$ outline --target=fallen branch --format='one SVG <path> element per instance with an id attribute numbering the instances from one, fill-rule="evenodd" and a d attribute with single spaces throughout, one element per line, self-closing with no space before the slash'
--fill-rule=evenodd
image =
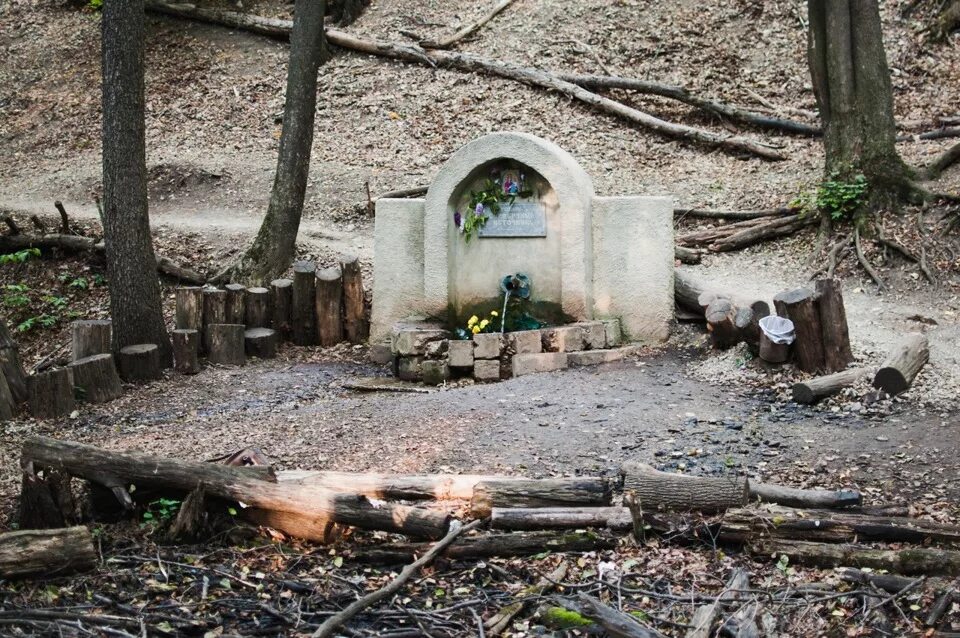
<path id="1" fill-rule="evenodd" d="M 59 249 L 81 252 L 86 251 L 92 251 L 100 254 L 105 253 L 105 244 L 92 238 L 60 233 L 39 236 L 29 235 L 16 235 L 0 236 L 0 252 L 10 252 L 30 248 L 37 248 L 42 250 Z M 206 278 L 199 273 L 188 268 L 180 266 L 170 258 L 158 254 L 157 259 L 157 270 L 161 273 L 185 282 L 200 285 L 206 283 Z"/>
<path id="2" fill-rule="evenodd" d="M 883 235 L 882 230 L 878 228 L 878 234 L 877 241 L 883 245 L 898 252 L 909 260 L 917 263 L 928 282 L 932 283 L 936 283 L 934 276 L 928 267 L 923 256 L 918 256 L 897 241 L 887 238 Z M 956 147 L 960 150 L 960 144 Z M 960 151 L 957 156 L 960 157 Z"/>
<path id="3" fill-rule="evenodd" d="M 7 226 L 11 233 L 10 237 L 15 237 L 20 236 L 21 232 L 19 227 L 13 217 L 9 214 L 5 214 L 0 217 L 0 221 L 3 221 Z"/>
<path id="4" fill-rule="evenodd" d="M 784 207 L 773 209 L 767 209 L 752 211 L 733 211 L 675 208 L 674 213 L 675 221 L 679 221 L 686 217 L 692 217 L 714 219 L 749 220 L 777 216 L 795 215 L 797 212 L 796 208 Z"/>
<path id="5" fill-rule="evenodd" d="M 334 29 L 327 29 L 326 38 L 331 44 L 362 53 L 437 67 L 446 67 L 468 72 L 480 72 L 559 92 L 584 103 L 604 113 L 618 117 L 667 137 L 700 143 L 738 154 L 745 154 L 769 160 L 782 160 L 786 157 L 773 147 L 739 136 L 729 136 L 681 124 L 671 123 L 639 110 L 592 92 L 549 72 L 471 54 L 437 50 L 427 51 L 419 47 L 362 38 Z M 151 11 L 243 29 L 287 40 L 293 22 L 228 11 L 223 11 L 184 4 L 173 4 L 157 0 L 148 0 L 145 7 Z"/>
<path id="6" fill-rule="evenodd" d="M 428 184 L 427 186 L 420 186 L 386 192 L 381 194 L 374 198 L 374 202 L 381 199 L 406 198 L 411 198 L 425 195 L 429 188 Z"/>
<path id="7" fill-rule="evenodd" d="M 856 254 L 859 262 L 875 282 L 877 284 L 879 291 L 885 290 L 885 285 L 879 274 L 870 263 L 867 259 L 862 249 L 859 225 L 857 225 L 854 232 L 854 242 Z"/>
<path id="8" fill-rule="evenodd" d="M 776 557 L 786 555 L 794 563 L 819 567 L 857 566 L 863 568 L 881 569 L 905 575 L 942 575 L 953 576 L 960 575 L 960 551 L 910 547 L 897 550 L 871 549 L 855 544 L 832 544 L 790 540 L 765 540 L 749 544 L 749 551 L 756 556 Z"/>
<path id="9" fill-rule="evenodd" d="M 817 223 L 817 219 L 813 216 L 794 215 L 758 225 L 732 234 L 709 245 L 709 249 L 714 252 L 726 252 L 741 249 L 766 240 L 789 235 L 807 226 Z"/>
<path id="10" fill-rule="evenodd" d="M 565 598 L 554 598 L 555 602 L 565 608 L 595 621 L 603 628 L 607 635 L 613 638 L 663 638 L 663 635 L 640 624 L 638 620 L 627 614 L 616 610 L 604 604 L 599 600 L 580 591 L 576 600 Z"/>
<path id="11" fill-rule="evenodd" d="M 960 127 L 943 127 L 938 129 L 918 134 L 910 134 L 897 136 L 896 141 L 901 142 L 915 140 L 931 140 L 951 138 L 956 137 L 960 137 Z"/>
<path id="12" fill-rule="evenodd" d="M 64 206 L 60 200 L 55 200 L 54 205 L 60 214 L 61 220 L 60 234 L 67 235 L 73 234 L 70 229 L 68 216 Z"/>
<path id="13" fill-rule="evenodd" d="M 495 6 L 478 20 L 463 27 L 452 35 L 436 40 L 421 40 L 419 43 L 421 47 L 432 49 L 447 49 L 461 40 L 476 32 L 501 12 L 511 5 L 516 0 L 500 0 Z"/>
<path id="14" fill-rule="evenodd" d="M 692 248 L 680 246 L 675 246 L 675 259 L 685 264 L 692 265 L 700 264 L 702 260 L 702 251 Z"/>
<path id="15" fill-rule="evenodd" d="M 454 524 L 444 538 L 437 542 L 420 558 L 403 568 L 399 575 L 384 587 L 364 596 L 324 621 L 320 627 L 312 634 L 313 638 L 328 638 L 333 635 L 336 630 L 365 609 L 394 594 L 422 567 L 430 563 L 458 538 L 462 534 L 475 529 L 482 524 L 484 520 L 476 520 L 466 525 Z"/>

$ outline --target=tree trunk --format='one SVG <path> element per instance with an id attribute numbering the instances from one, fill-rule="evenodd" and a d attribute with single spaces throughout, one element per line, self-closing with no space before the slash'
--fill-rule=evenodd
<path id="1" fill-rule="evenodd" d="M 318 69 L 325 56 L 324 20 L 325 0 L 296 0 L 294 12 L 286 90 L 286 97 L 276 172 L 267 212 L 254 242 L 230 272 L 234 279 L 258 286 L 281 275 L 289 266 L 295 254 L 295 244 L 304 204 L 314 132 Z"/>
<path id="2" fill-rule="evenodd" d="M 873 386 L 892 396 L 899 394 L 909 389 L 919 372 L 929 359 L 929 351 L 926 337 L 921 334 L 912 334 L 896 345 L 875 375 Z"/>
<path id="3" fill-rule="evenodd" d="M 160 287 L 156 271 L 157 260 L 153 250 L 148 213 L 145 156 L 144 58 L 145 34 L 143 0 L 130 0 L 123 2 L 105 2 L 102 11 L 103 213 L 102 217 L 113 327 L 113 349 L 115 353 L 127 346 L 146 342 L 157 344 L 161 364 L 172 366 L 172 350 L 162 314 Z"/>
<path id="4" fill-rule="evenodd" d="M 121 349 L 118 360 L 119 364 L 119 370 L 121 378 L 128 382 L 146 382 L 161 378 L 161 370 L 158 347 L 154 344 L 135 344 Z"/>
<path id="5" fill-rule="evenodd" d="M 913 547 L 896 550 L 882 549 L 869 549 L 857 544 L 829 544 L 803 541 L 777 540 L 772 539 L 750 543 L 750 552 L 759 557 L 788 556 L 791 563 L 821 567 L 853 566 L 883 570 L 905 575 L 942 575 L 953 576 L 960 575 L 960 551 Z"/>
<path id="6" fill-rule="evenodd" d="M 72 372 L 74 389 L 79 392 L 81 400 L 90 403 L 102 403 L 110 401 L 122 396 L 122 386 L 111 354 L 97 354 L 69 363 L 68 367 Z"/>
<path id="7" fill-rule="evenodd" d="M 60 368 L 33 375 L 27 379 L 30 411 L 33 416 L 38 419 L 56 418 L 68 415 L 74 410 L 75 404 L 72 375 L 70 370 L 66 368 Z"/>
<path id="8" fill-rule="evenodd" d="M 289 279 L 282 278 L 273 280 L 270 287 L 271 295 L 270 305 L 272 308 L 272 327 L 277 331 L 281 341 L 288 341 L 290 338 L 291 328 L 292 286 L 293 282 Z"/>
<path id="9" fill-rule="evenodd" d="M 108 320 L 81 320 L 71 323 L 72 351 L 72 360 L 76 361 L 94 355 L 112 352 L 112 322 Z"/>
<path id="10" fill-rule="evenodd" d="M 0 319 L 0 370 L 5 378 L 12 397 L 15 403 L 19 404 L 27 400 L 28 396 L 26 384 L 26 374 L 21 363 L 18 344 L 13 339 L 4 321 Z"/>
<path id="11" fill-rule="evenodd" d="M 660 509 L 669 510 L 694 510 L 704 512 L 716 512 L 732 507 L 740 507 L 747 503 L 749 488 L 747 478 L 734 476 L 714 478 L 700 477 L 662 472 L 644 463 L 627 462 L 623 464 L 622 472 L 624 476 L 624 493 L 632 495 L 632 504 L 628 503 L 636 523 L 638 509 L 653 511 Z"/>
<path id="12" fill-rule="evenodd" d="M 272 321 L 272 317 L 270 305 L 270 292 L 267 288 L 259 287 L 251 287 L 246 292 L 246 305 L 245 324 L 248 329 L 259 328 L 271 328 Z"/>
<path id="13" fill-rule="evenodd" d="M 199 333 L 197 330 L 185 329 L 178 329 L 173 332 L 173 342 L 175 366 L 175 370 L 182 374 L 195 374 L 200 371 L 200 367 L 198 358 L 199 352 Z"/>
<path id="14" fill-rule="evenodd" d="M 871 371 L 867 368 L 854 368 L 829 375 L 814 378 L 794 384 L 792 388 L 792 396 L 795 403 L 812 404 L 823 398 L 839 393 L 845 388 L 854 384 L 862 378 L 868 376 Z"/>
<path id="15" fill-rule="evenodd" d="M 912 172 L 901 159 L 895 147 L 896 129 L 893 113 L 893 98 L 889 69 L 883 45 L 878 0 L 808 0 L 809 33 L 808 58 L 814 90 L 824 127 L 825 179 L 850 182 L 857 173 L 864 175 L 868 184 L 868 209 L 891 208 L 913 193 Z"/>
<path id="16" fill-rule="evenodd" d="M 203 288 L 195 286 L 190 287 L 180 287 L 176 289 L 175 296 L 176 305 L 175 320 L 176 329 L 188 329 L 200 331 L 203 326 Z"/>
<path id="17" fill-rule="evenodd" d="M 327 347 L 335 345 L 343 341 L 343 314 L 342 310 L 343 288 L 342 275 L 339 266 L 316 271 L 315 285 L 317 341 L 322 346 Z"/>
<path id="18" fill-rule="evenodd" d="M 609 505 L 611 501 L 611 490 L 609 482 L 605 479 L 597 477 L 575 477 L 573 478 L 541 479 L 512 479 L 483 481 L 475 486 L 471 506 L 471 514 L 476 518 L 488 517 L 494 507 L 542 507 L 584 505 Z"/>
<path id="19" fill-rule="evenodd" d="M 800 288 L 791 291 L 780 293 L 774 297 L 774 304 L 778 315 L 791 320 L 794 324 L 796 339 L 793 345 L 799 367 L 802 371 L 813 373 L 818 371 L 824 367 L 824 359 L 823 332 L 816 297 L 812 290 L 805 288 Z"/>
<path id="20" fill-rule="evenodd" d="M 37 467 L 48 467 L 103 485 L 128 502 L 130 498 L 123 489 L 134 483 L 137 487 L 189 493 L 202 483 L 208 495 L 243 502 L 251 509 L 278 514 L 276 527 L 292 535 L 309 540 L 325 540 L 328 523 L 338 523 L 371 529 L 392 531 L 430 538 L 441 537 L 446 533 L 450 519 L 445 513 L 427 509 L 388 504 L 374 505 L 364 498 L 353 494 L 344 494 L 308 485 L 280 484 L 263 480 L 244 469 L 219 464 L 187 461 L 157 457 L 133 452 L 113 452 L 82 444 L 60 441 L 44 437 L 33 437 L 24 442 L 21 463 L 32 463 Z"/>
<path id="21" fill-rule="evenodd" d="M 343 292 L 344 326 L 346 339 L 355 344 L 364 342 L 368 338 L 369 327 L 366 317 L 366 311 L 365 298 L 362 279 L 362 274 L 358 257 L 354 256 L 343 260 L 341 266 L 343 277 Z"/>
<path id="22" fill-rule="evenodd" d="M 6 579 L 11 578 L 38 576 L 49 578 L 71 573 L 93 569 L 99 560 L 89 531 L 84 525 L 63 529 L 41 530 L 24 530 L 0 534 L 0 576 Z"/>
<path id="23" fill-rule="evenodd" d="M 822 333 L 822 340 L 825 358 L 825 370 L 830 373 L 842 371 L 854 360 L 850 345 L 849 334 L 840 281 L 832 279 L 820 279 L 816 283 L 817 305 Z"/>
<path id="24" fill-rule="evenodd" d="M 634 524 L 628 507 L 567 507 L 509 508 L 493 507 L 491 514 L 491 527 L 495 529 L 514 530 L 579 529 L 589 527 L 604 527 L 616 531 L 630 530 Z"/>
<path id="25" fill-rule="evenodd" d="M 297 261 L 293 266 L 292 305 L 291 313 L 292 335 L 291 340 L 296 345 L 303 346 L 316 345 L 317 341 L 316 324 L 316 278 L 315 274 L 316 266 L 313 261 Z"/>

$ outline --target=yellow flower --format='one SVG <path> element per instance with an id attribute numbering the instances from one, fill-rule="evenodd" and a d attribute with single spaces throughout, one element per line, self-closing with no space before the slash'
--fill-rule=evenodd
<path id="1" fill-rule="evenodd" d="M 468 327 L 472 327 L 479 321 L 478 317 L 475 315 L 469 318 L 467 325 Z"/>
<path id="2" fill-rule="evenodd" d="M 481 329 L 480 327 L 475 325 L 475 326 L 472 327 L 472 332 L 473 334 L 477 334 L 480 333 Z"/>
<path id="3" fill-rule="evenodd" d="M 493 317 L 497 317 L 499 316 L 497 311 L 491 311 L 490 315 Z"/>
<path id="4" fill-rule="evenodd" d="M 479 326 L 481 330 L 486 328 L 489 324 L 489 320 L 485 319 L 480 322 Z"/>

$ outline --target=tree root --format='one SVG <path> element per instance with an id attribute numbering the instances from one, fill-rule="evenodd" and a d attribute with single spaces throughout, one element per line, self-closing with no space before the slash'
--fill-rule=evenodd
<path id="1" fill-rule="evenodd" d="M 877 271 L 867 259 L 862 249 L 859 226 L 856 226 L 854 233 L 854 243 L 858 260 L 863 267 L 875 282 L 881 292 L 885 290 L 885 284 Z"/>

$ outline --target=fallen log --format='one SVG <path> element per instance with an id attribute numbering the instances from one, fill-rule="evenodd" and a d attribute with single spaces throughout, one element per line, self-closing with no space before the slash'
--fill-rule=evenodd
<path id="1" fill-rule="evenodd" d="M 471 502 L 471 515 L 480 518 L 489 517 L 494 507 L 546 507 L 580 505 L 610 505 L 612 496 L 610 483 L 605 479 L 597 477 L 572 477 L 574 478 L 485 480 L 475 485 Z"/>
<path id="2" fill-rule="evenodd" d="M 445 557 L 452 560 L 472 560 L 496 557 L 518 557 L 551 552 L 556 553 L 596 551 L 610 549 L 616 546 L 616 538 L 591 532 L 541 532 L 530 532 L 494 533 L 461 538 L 444 552 Z M 388 565 L 405 563 L 429 548 L 427 543 L 395 543 L 354 550 L 352 559 L 365 564 Z"/>
<path id="3" fill-rule="evenodd" d="M 898 593 L 913 583 L 915 579 L 891 574 L 881 574 L 870 571 L 869 572 L 854 568 L 840 568 L 837 572 L 841 579 L 847 582 L 864 585 L 871 585 L 889 593 Z"/>
<path id="4" fill-rule="evenodd" d="M 466 525 L 456 524 L 446 535 L 419 558 L 410 564 L 404 567 L 398 575 L 386 585 L 358 599 L 341 611 L 326 619 L 318 629 L 312 634 L 312 638 L 329 638 L 347 621 L 365 609 L 384 599 L 391 597 L 422 567 L 430 563 L 448 547 L 462 534 L 478 527 L 484 521 L 478 520 Z"/>
<path id="5" fill-rule="evenodd" d="M 612 608 L 604 604 L 599 600 L 580 591 L 575 599 L 557 597 L 553 599 L 557 604 L 586 618 L 594 620 L 610 638 L 663 638 L 663 635 L 641 624 L 638 619 L 630 615 Z"/>
<path id="6" fill-rule="evenodd" d="M 675 303 L 681 308 L 689 312 L 703 316 L 704 312 L 702 307 L 699 304 L 699 297 L 704 291 L 704 285 L 680 270 L 674 271 L 674 293 Z"/>
<path id="7" fill-rule="evenodd" d="M 750 499 L 766 503 L 771 503 L 789 507 L 824 508 L 828 509 L 860 506 L 863 498 L 859 492 L 852 490 L 812 490 L 793 488 L 770 484 L 752 482 L 749 487 Z"/>
<path id="8" fill-rule="evenodd" d="M 918 374 L 929 358 L 929 351 L 927 339 L 924 335 L 918 333 L 909 335 L 893 348 L 874 377 L 873 386 L 892 396 L 899 394 L 909 389 Z"/>
<path id="9" fill-rule="evenodd" d="M 685 264 L 692 265 L 700 264 L 702 260 L 702 252 L 695 249 L 682 246 L 675 246 L 675 259 Z"/>
<path id="10" fill-rule="evenodd" d="M 741 507 L 747 503 L 749 488 L 747 477 L 696 477 L 659 471 L 644 463 L 626 462 L 621 469 L 624 479 L 625 504 L 630 508 L 635 525 L 641 511 L 669 510 L 713 512 L 724 510 L 731 507 Z"/>
<path id="11" fill-rule="evenodd" d="M 845 388 L 855 384 L 859 380 L 870 375 L 871 371 L 869 368 L 856 368 L 814 378 L 794 384 L 792 388 L 792 398 L 796 403 L 805 404 L 813 404 L 821 399 L 838 393 Z"/>
<path id="12" fill-rule="evenodd" d="M 633 522 L 628 507 L 556 507 L 534 508 L 509 508 L 493 507 L 491 514 L 491 527 L 495 529 L 510 530 L 580 529 L 590 527 L 607 528 L 613 531 L 624 531 L 632 528 Z"/>
<path id="13" fill-rule="evenodd" d="M 760 218 L 747 218 L 747 219 L 730 223 L 718 225 L 713 227 L 689 232 L 676 237 L 676 242 L 681 245 L 693 247 L 704 247 L 718 240 L 729 236 L 746 229 L 751 229 L 770 221 Z M 780 221 L 778 218 L 772 221 Z"/>
<path id="14" fill-rule="evenodd" d="M 719 534 L 720 539 L 731 542 L 746 543 L 768 538 L 840 543 L 863 541 L 877 541 L 922 544 L 935 543 L 955 546 L 960 544 L 960 526 L 950 525 L 922 519 L 900 518 L 871 516 L 836 510 L 809 510 L 770 505 L 759 508 L 739 508 L 727 510 L 721 522 Z"/>
<path id="15" fill-rule="evenodd" d="M 816 218 L 812 216 L 804 216 L 796 215 L 761 224 L 729 235 L 710 244 L 708 248 L 714 252 L 725 252 L 737 250 L 768 240 L 789 235 L 817 222 Z"/>
<path id="16" fill-rule="evenodd" d="M 785 156 L 773 147 L 744 137 L 720 134 L 686 125 L 668 122 L 647 113 L 595 93 L 546 71 L 466 53 L 437 50 L 427 51 L 419 47 L 362 38 L 334 29 L 326 29 L 327 40 L 330 44 L 362 53 L 426 65 L 432 68 L 443 67 L 469 72 L 480 72 L 559 92 L 588 105 L 606 114 L 615 116 L 669 138 L 691 141 L 739 154 L 745 154 L 769 160 L 782 160 Z M 254 15 L 183 4 L 173 4 L 159 0 L 147 0 L 146 10 L 238 28 L 286 40 L 292 28 L 292 21 L 266 18 Z"/>
<path id="17" fill-rule="evenodd" d="M 525 610 L 533 598 L 539 597 L 550 591 L 557 583 L 562 581 L 567 572 L 567 564 L 563 561 L 556 569 L 545 577 L 540 578 L 537 583 L 520 591 L 515 597 L 515 601 L 506 606 L 484 622 L 484 627 L 491 636 L 497 636 L 510 626 L 514 618 Z"/>
<path id="18" fill-rule="evenodd" d="M 62 529 L 42 530 L 22 530 L 0 534 L 0 578 L 17 578 L 35 576 L 46 578 L 93 569 L 98 561 L 98 555 L 94 547 L 92 535 L 85 526 L 77 526 Z"/>
<path id="19" fill-rule="evenodd" d="M 450 520 L 447 514 L 431 510 L 383 503 L 376 506 L 362 496 L 339 493 L 315 486 L 273 483 L 252 475 L 246 469 L 210 463 L 194 462 L 152 456 L 134 452 L 110 452 L 88 445 L 59 441 L 44 437 L 33 437 L 23 442 L 22 463 L 33 463 L 35 467 L 48 467 L 102 485 L 111 490 L 129 506 L 133 504 L 125 489 L 129 484 L 187 494 L 203 482 L 208 495 L 244 503 L 253 509 L 274 514 L 281 523 L 276 527 L 294 537 L 324 541 L 331 522 L 364 528 L 398 532 L 418 537 L 439 538 L 446 533 Z"/>
<path id="20" fill-rule="evenodd" d="M 40 236 L 21 234 L 0 236 L 0 252 L 13 252 L 29 248 L 37 248 L 43 250 L 58 249 L 81 252 L 88 251 L 99 253 L 105 253 L 105 244 L 91 238 L 72 235 L 58 234 L 51 234 Z M 206 282 L 206 278 L 196 271 L 180 266 L 167 257 L 157 255 L 157 270 L 161 273 L 184 282 L 200 285 Z"/>
<path id="21" fill-rule="evenodd" d="M 936 575 L 955 576 L 960 574 L 960 551 L 910 547 L 898 550 L 880 549 L 871 549 L 855 544 L 834 544 L 789 540 L 771 540 L 752 542 L 748 548 L 752 555 L 773 557 L 787 555 L 790 561 L 803 565 L 822 567 L 854 566 L 888 571 L 906 575 Z"/>
<path id="22" fill-rule="evenodd" d="M 693 217 L 711 219 L 738 220 L 754 220 L 760 218 L 795 215 L 798 209 L 787 207 L 750 211 L 735 211 L 715 210 L 688 208 L 674 208 L 674 218 Z"/>
<path id="23" fill-rule="evenodd" d="M 473 498 L 474 488 L 478 483 L 494 480 L 498 481 L 527 480 L 515 478 L 486 475 L 391 475 L 371 473 L 357 473 L 330 471 L 311 471 L 293 470 L 277 472 L 277 480 L 282 483 L 290 482 L 326 488 L 332 490 L 360 494 L 373 498 L 385 500 L 469 500 Z"/>

